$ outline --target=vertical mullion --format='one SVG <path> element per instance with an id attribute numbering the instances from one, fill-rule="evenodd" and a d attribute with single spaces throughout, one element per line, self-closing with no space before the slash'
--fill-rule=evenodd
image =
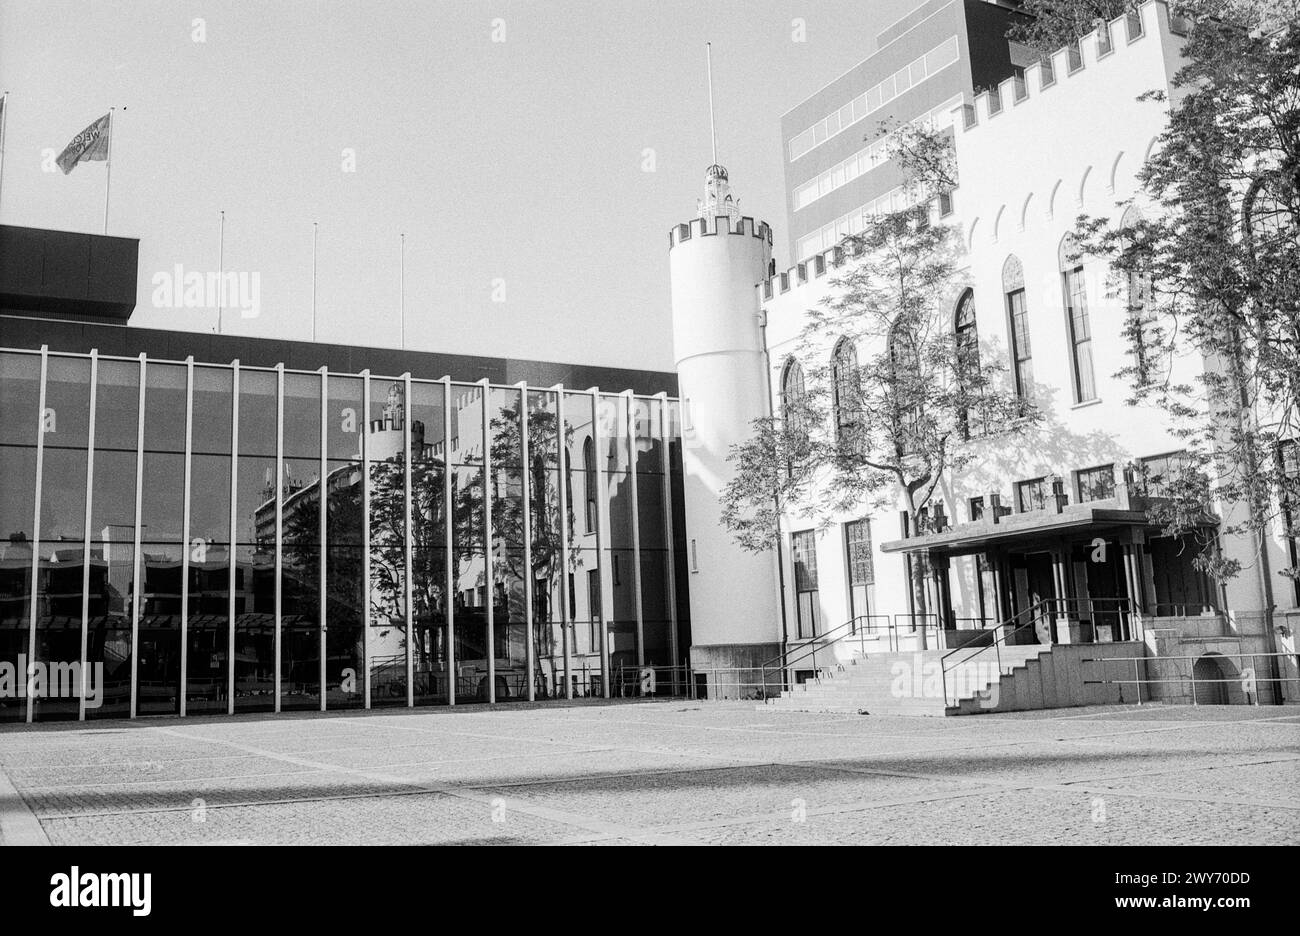
<path id="1" fill-rule="evenodd" d="M 48 372 L 48 345 L 41 347 L 40 383 L 37 414 L 38 428 L 36 455 L 36 471 L 33 516 L 33 529 L 29 609 L 28 653 L 21 680 L 27 693 L 26 720 L 30 724 L 34 718 L 34 697 L 26 685 L 26 676 L 36 657 L 36 630 L 38 614 L 41 543 L 41 502 L 42 498 L 46 397 L 46 388 Z"/>
<path id="2" fill-rule="evenodd" d="M 327 538 L 328 422 L 328 370 L 323 365 L 319 370 L 321 380 L 320 389 L 320 411 L 319 434 L 320 456 L 318 490 L 319 535 L 318 540 L 318 558 L 319 568 L 318 599 L 319 603 L 318 638 L 319 647 L 318 678 L 319 710 L 326 712 L 328 604 L 327 577 L 328 567 Z"/>
<path id="3" fill-rule="evenodd" d="M 490 705 L 495 703 L 495 632 L 494 609 L 495 584 L 493 573 L 493 546 L 491 501 L 492 491 L 492 478 L 490 408 L 489 404 L 491 389 L 488 379 L 484 378 L 479 382 L 481 389 L 481 400 L 483 487 L 483 535 L 485 555 L 485 600 L 486 606 L 485 651 L 487 667 L 487 699 Z"/>
<path id="4" fill-rule="evenodd" d="M 633 584 L 636 619 L 636 655 L 638 667 L 645 666 L 644 616 L 642 583 L 639 508 L 637 467 L 637 448 L 635 426 L 635 412 L 636 400 L 631 391 L 627 389 L 623 394 L 627 408 L 627 417 L 624 423 L 627 438 L 628 468 L 632 509 L 633 569 Z"/>
<path id="5" fill-rule="evenodd" d="M 404 386 L 402 429 L 404 436 L 404 590 L 406 647 L 406 667 L 407 707 L 414 707 L 414 648 L 412 564 L 413 537 L 412 528 L 412 425 L 412 397 L 411 376 L 409 372 L 402 376 Z"/>
<path id="6" fill-rule="evenodd" d="M 147 362 L 146 355 L 142 352 L 139 356 L 140 367 L 138 393 L 136 471 L 134 515 L 133 564 L 131 614 L 131 629 L 130 718 L 137 717 L 139 652 L 139 630 L 143 592 L 142 585 L 142 503 L 144 460 L 144 419 L 146 394 Z"/>
<path id="7" fill-rule="evenodd" d="M 231 436 L 230 502 L 228 536 L 228 596 L 227 685 L 227 714 L 234 715 L 236 631 L 236 612 L 237 608 L 236 589 L 238 567 L 237 560 L 237 531 L 238 515 L 237 510 L 238 484 L 240 396 L 240 362 L 236 358 L 232 363 L 232 413 Z"/>
<path id="8" fill-rule="evenodd" d="M 568 480 L 571 467 L 567 450 L 564 411 L 564 384 L 558 384 L 552 389 L 556 392 L 557 462 L 559 467 L 558 488 L 559 503 L 560 571 L 561 618 L 560 623 L 562 640 L 564 692 L 566 699 L 572 699 L 573 693 L 571 674 L 572 667 L 570 633 L 572 609 L 570 605 L 569 577 L 570 573 L 569 538 L 568 516 L 570 507 L 568 503 Z"/>
<path id="9" fill-rule="evenodd" d="M 284 393 L 285 389 L 284 368 L 281 363 L 276 365 L 277 382 L 276 453 L 275 481 L 275 567 L 274 608 L 274 636 L 273 640 L 274 666 L 273 674 L 274 694 L 273 712 L 281 712 L 282 686 L 282 642 L 281 627 L 283 611 L 283 505 L 284 453 L 283 449 L 284 423 Z"/>
<path id="10" fill-rule="evenodd" d="M 674 535 L 670 453 L 671 447 L 669 404 L 666 392 L 657 395 L 660 402 L 661 466 L 663 474 L 663 506 L 666 552 L 665 568 L 666 574 L 666 605 L 669 627 L 670 661 L 675 675 L 678 663 L 677 626 Z"/>
<path id="11" fill-rule="evenodd" d="M 454 607 L 456 571 L 453 566 L 454 560 L 454 525 L 452 495 L 451 422 L 452 388 L 450 377 L 444 376 L 441 380 L 443 387 L 443 500 L 445 567 L 444 607 L 445 621 L 445 647 L 448 687 L 448 706 L 455 706 L 457 689 L 454 630 Z"/>
<path id="12" fill-rule="evenodd" d="M 532 539 L 531 522 L 532 500 L 536 493 L 532 490 L 529 451 L 529 395 L 526 382 L 520 382 L 518 386 L 520 394 L 521 478 L 523 557 L 523 570 L 525 606 L 526 682 L 526 693 L 528 701 L 535 701 L 535 650 L 533 617 L 535 577 L 532 570 Z"/>
<path id="13" fill-rule="evenodd" d="M 185 434 L 182 524 L 182 567 L 180 641 L 180 675 L 179 716 L 185 718 L 187 709 L 189 582 L 192 464 L 193 395 L 194 385 L 194 361 L 192 355 L 186 358 L 186 417 Z"/>
<path id="14" fill-rule="evenodd" d="M 607 461 L 602 444 L 599 405 L 600 396 L 598 388 L 592 387 L 586 392 L 591 395 L 592 435 L 595 457 L 592 469 L 596 475 L 597 507 L 596 511 L 597 559 L 598 579 L 600 583 L 600 606 L 599 613 L 602 696 L 609 699 L 612 695 L 610 682 L 609 619 L 613 598 L 611 566 L 612 562 L 612 552 L 609 527 L 607 478 L 602 463 Z"/>
<path id="15" fill-rule="evenodd" d="M 364 708 L 368 710 L 371 706 L 370 628 L 371 624 L 370 579 L 371 549 L 370 498 L 370 465 L 371 447 L 368 443 L 371 392 L 370 381 L 370 370 L 361 371 L 363 382 L 362 416 L 359 427 L 361 452 L 362 514 L 362 590 L 361 594 L 362 610 L 362 651 Z"/>
<path id="16" fill-rule="evenodd" d="M 84 518 L 83 523 L 83 563 L 80 644 L 79 655 L 79 696 L 78 721 L 84 721 L 86 716 L 85 688 L 88 664 L 88 630 L 89 608 L 92 510 L 96 420 L 98 354 L 96 348 L 90 351 L 89 421 L 88 428 Z"/>

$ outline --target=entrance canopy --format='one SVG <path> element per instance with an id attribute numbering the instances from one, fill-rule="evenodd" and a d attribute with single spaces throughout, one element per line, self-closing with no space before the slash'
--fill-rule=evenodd
<path id="1" fill-rule="evenodd" d="M 880 549 L 886 553 L 918 553 L 958 555 L 985 552 L 997 546 L 1012 546 L 1022 548 L 1040 537 L 1046 542 L 1084 534 L 1103 536 L 1121 531 L 1147 527 L 1149 522 L 1145 511 L 1075 505 L 1063 508 L 1060 512 L 1048 509 L 1000 516 L 996 521 L 990 518 L 965 524 L 941 531 L 882 543 Z"/>

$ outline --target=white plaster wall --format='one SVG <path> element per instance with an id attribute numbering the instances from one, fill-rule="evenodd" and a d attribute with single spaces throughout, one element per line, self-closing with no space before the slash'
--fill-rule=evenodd
<path id="1" fill-rule="evenodd" d="M 727 461 L 731 447 L 750 436 L 752 422 L 768 414 L 761 330 L 754 285 L 765 276 L 772 251 L 766 227 L 756 237 L 751 224 L 744 233 L 728 233 L 726 219 L 721 219 L 721 234 L 700 235 L 697 223 L 692 238 L 677 242 L 670 251 L 675 352 L 683 410 L 683 472 L 693 645 L 775 642 L 780 636 L 775 573 L 772 556 L 742 551 L 721 522 L 719 497 L 735 471 Z"/>

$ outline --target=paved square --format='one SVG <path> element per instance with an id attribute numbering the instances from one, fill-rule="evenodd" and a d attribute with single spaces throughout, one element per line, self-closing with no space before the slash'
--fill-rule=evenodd
<path id="1" fill-rule="evenodd" d="M 1081 709 L 944 719 L 768 712 L 747 703 L 659 701 L 444 709 L 207 720 L 200 718 L 0 729 L 0 843 L 107 844 L 452 844 L 1053 844 L 1298 844 L 1300 834 L 1300 711 L 1282 707 L 1133 707 Z"/>

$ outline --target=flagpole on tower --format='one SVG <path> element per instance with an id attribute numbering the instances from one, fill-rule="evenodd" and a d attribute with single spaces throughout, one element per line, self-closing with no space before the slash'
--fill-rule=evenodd
<path id="1" fill-rule="evenodd" d="M 706 46 L 706 60 L 711 140 L 712 146 L 712 164 L 716 166 L 718 162 L 715 123 L 714 112 L 713 89 L 711 62 L 711 41 Z"/>
<path id="2" fill-rule="evenodd" d="M 106 162 L 106 177 L 103 233 L 107 236 L 108 230 L 109 204 L 111 181 L 112 149 L 112 130 L 115 107 L 110 108 L 107 131 L 108 139 Z"/>
<path id="3" fill-rule="evenodd" d="M 217 333 L 221 335 L 225 295 L 224 266 L 224 210 L 221 210 L 219 224 L 219 250 L 218 273 L 218 310 Z"/>

